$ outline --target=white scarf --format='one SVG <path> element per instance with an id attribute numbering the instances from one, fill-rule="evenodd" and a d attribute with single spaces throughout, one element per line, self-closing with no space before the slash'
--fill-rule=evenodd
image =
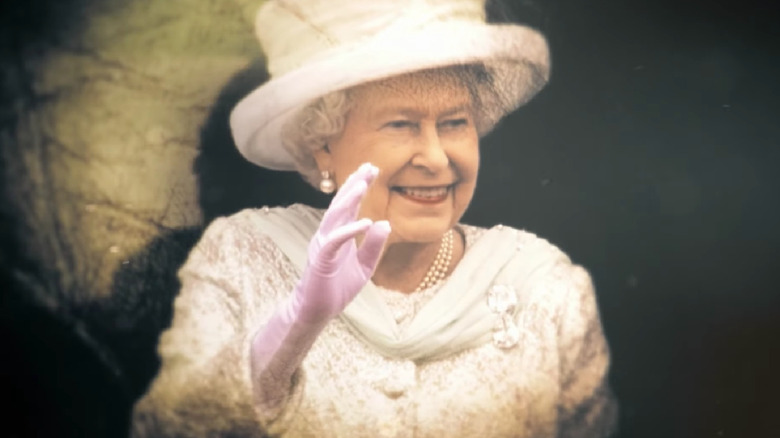
<path id="1" fill-rule="evenodd" d="M 562 254 L 545 251 L 538 245 L 518 251 L 518 231 L 509 227 L 495 227 L 485 232 L 470 246 L 446 282 L 432 299 L 423 306 L 405 330 L 399 328 L 390 310 L 371 280 L 339 316 L 357 336 L 386 357 L 418 361 L 439 359 L 457 352 L 482 345 L 490 341 L 492 332 L 499 319 L 487 306 L 487 292 L 493 284 L 511 285 L 518 293 L 518 309 L 522 309 L 524 292 L 531 278 L 552 265 Z M 307 247 L 320 223 L 324 211 L 298 204 L 285 208 L 274 208 L 257 216 L 260 230 L 271 238 L 302 274 L 307 262 Z"/>

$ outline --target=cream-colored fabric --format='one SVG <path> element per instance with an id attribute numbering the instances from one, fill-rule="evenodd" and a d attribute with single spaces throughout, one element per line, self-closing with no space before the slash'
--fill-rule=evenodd
<path id="1" fill-rule="evenodd" d="M 594 292 L 587 272 L 563 258 L 526 286 L 521 308 L 514 318 L 522 333 L 518 346 L 504 351 L 489 342 L 438 360 L 418 361 L 385 358 L 354 334 L 342 319 L 334 319 L 316 341 L 296 376 L 287 399 L 277 412 L 254 412 L 249 374 L 249 344 L 253 336 L 297 282 L 297 268 L 256 224 L 263 210 L 247 210 L 233 216 L 216 220 L 208 229 L 180 272 L 183 287 L 176 301 L 173 325 L 162 337 L 159 349 L 163 361 L 161 371 L 134 411 L 133 428 L 135 437 L 168 436 L 264 436 L 268 434 L 289 437 L 476 437 L 599 437 L 613 425 L 616 410 L 605 379 L 610 359 L 598 315 Z M 406 297 L 378 288 L 379 295 L 401 327 L 408 326 L 418 311 L 432 304 L 439 290 L 430 290 Z M 516 253 L 522 258 L 524 248 L 542 245 L 555 255 L 560 250 L 531 234 L 516 230 Z M 487 230 L 463 225 L 467 240 L 467 252 Z"/>
<path id="2" fill-rule="evenodd" d="M 256 35 L 266 55 L 269 73 L 274 77 L 281 76 L 320 58 L 324 58 L 339 47 L 359 44 L 378 35 L 391 33 L 395 35 L 418 32 L 428 25 L 444 22 L 464 22 L 484 25 L 485 17 L 484 0 L 373 0 L 369 2 L 349 0 L 270 0 L 258 11 L 255 28 Z"/>

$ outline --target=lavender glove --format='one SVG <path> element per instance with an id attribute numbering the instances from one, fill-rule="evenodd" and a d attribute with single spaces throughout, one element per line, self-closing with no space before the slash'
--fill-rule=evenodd
<path id="1" fill-rule="evenodd" d="M 284 302 L 263 328 L 256 334 L 251 347 L 251 364 L 255 404 L 260 412 L 271 417 L 283 404 L 292 384 L 292 377 L 317 337 L 328 322 L 343 311 L 369 280 L 379 260 L 384 245 L 390 233 L 390 227 L 387 221 L 372 222 L 368 219 L 355 220 L 362 199 L 369 185 L 379 172 L 377 168 L 366 162 L 349 177 L 333 199 L 308 247 L 308 262 L 301 279 L 288 300 Z M 362 244 L 358 248 L 354 237 L 365 232 Z"/>

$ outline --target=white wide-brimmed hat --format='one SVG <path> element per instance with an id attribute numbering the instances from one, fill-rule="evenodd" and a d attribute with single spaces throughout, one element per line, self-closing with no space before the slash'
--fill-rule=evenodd
<path id="1" fill-rule="evenodd" d="M 371 81 L 420 70 L 462 64 L 483 64 L 491 76 L 495 90 L 500 96 L 501 108 L 494 112 L 494 122 L 527 101 L 543 87 L 549 76 L 549 52 L 545 38 L 534 29 L 520 25 L 486 23 L 485 0 L 269 0 L 261 6 L 256 18 L 256 33 L 265 54 L 270 80 L 253 91 L 236 105 L 230 117 L 231 130 L 238 149 L 251 162 L 274 170 L 296 170 L 295 161 L 281 142 L 282 127 L 299 110 L 316 99 L 331 92 Z"/>

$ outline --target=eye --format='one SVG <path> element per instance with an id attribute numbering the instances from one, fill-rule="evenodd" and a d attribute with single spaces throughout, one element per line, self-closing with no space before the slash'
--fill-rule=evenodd
<path id="1" fill-rule="evenodd" d="M 385 124 L 385 128 L 386 127 L 393 129 L 406 129 L 413 128 L 417 125 L 411 121 L 407 120 L 395 120 Z"/>
<path id="2" fill-rule="evenodd" d="M 440 126 L 446 129 L 456 129 L 462 127 L 468 126 L 469 122 L 468 118 L 457 118 L 445 120 L 440 123 Z"/>

